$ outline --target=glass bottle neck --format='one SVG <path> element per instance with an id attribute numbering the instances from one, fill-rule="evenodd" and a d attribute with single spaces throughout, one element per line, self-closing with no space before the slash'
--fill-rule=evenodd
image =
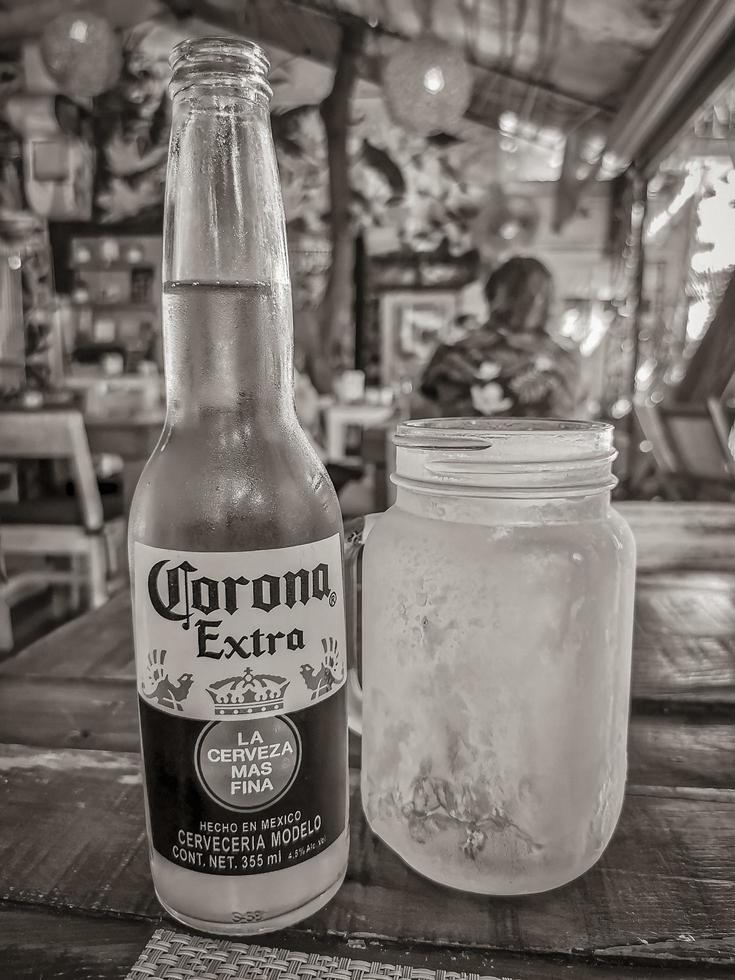
<path id="1" fill-rule="evenodd" d="M 165 197 L 163 279 L 170 282 L 285 282 L 289 281 L 284 215 L 268 110 L 261 96 L 250 98 L 248 88 L 225 85 L 200 85 L 193 83 L 175 95 L 172 110 L 172 125 Z"/>
<path id="2" fill-rule="evenodd" d="M 196 421 L 226 413 L 251 418 L 292 413 L 292 317 L 284 216 L 267 104 L 261 89 L 209 78 L 200 82 L 195 80 L 175 91 L 164 216 L 163 299 L 164 350 L 169 421 Z"/>
<path id="3" fill-rule="evenodd" d="M 164 284 L 163 303 L 164 349 L 168 420 L 172 423 L 200 425 L 219 416 L 235 416 L 240 419 L 273 421 L 293 417 L 293 365 L 290 288 L 288 284 L 179 282 Z"/>

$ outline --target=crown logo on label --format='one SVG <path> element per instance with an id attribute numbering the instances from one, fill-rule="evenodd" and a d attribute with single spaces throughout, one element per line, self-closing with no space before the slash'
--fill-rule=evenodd
<path id="1" fill-rule="evenodd" d="M 216 715 L 243 715 L 268 713 L 282 710 L 284 706 L 284 694 L 291 681 L 277 675 L 255 674 L 248 666 L 241 675 L 225 678 L 215 682 L 206 688 L 214 703 Z"/>

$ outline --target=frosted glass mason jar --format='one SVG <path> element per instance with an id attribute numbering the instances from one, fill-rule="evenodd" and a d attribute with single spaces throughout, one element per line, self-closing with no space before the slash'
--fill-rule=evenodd
<path id="1" fill-rule="evenodd" d="M 624 795 L 636 552 L 629 527 L 611 507 L 612 427 L 601 423 L 466 419 L 405 422 L 397 429 L 396 503 L 374 523 L 365 547 L 362 566 L 363 806 L 371 829 L 415 870 L 437 882 L 469 891 L 499 895 L 535 893 L 563 885 L 592 867 L 614 834 Z"/>

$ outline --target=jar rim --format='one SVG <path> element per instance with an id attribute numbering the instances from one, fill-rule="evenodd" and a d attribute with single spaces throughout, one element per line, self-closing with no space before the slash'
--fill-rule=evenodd
<path id="1" fill-rule="evenodd" d="M 478 493 L 512 495 L 564 496 L 608 491 L 617 483 L 610 470 L 617 453 L 613 445 L 614 428 L 609 423 L 577 420 L 535 419 L 442 418 L 410 420 L 399 424 L 393 440 L 397 448 L 394 481 L 397 485 L 443 493 Z"/>
<path id="2" fill-rule="evenodd" d="M 427 447 L 451 448 L 450 441 L 457 440 L 457 449 L 466 448 L 469 442 L 483 446 L 489 446 L 488 439 L 492 437 L 538 437 L 544 434 L 555 435 L 562 433 L 595 434 L 612 437 L 613 427 L 610 423 L 597 421 L 555 419 L 521 418 L 451 417 L 447 418 L 430 418 L 409 420 L 398 424 L 393 440 L 395 444 L 418 448 L 421 441 L 427 440 Z"/>

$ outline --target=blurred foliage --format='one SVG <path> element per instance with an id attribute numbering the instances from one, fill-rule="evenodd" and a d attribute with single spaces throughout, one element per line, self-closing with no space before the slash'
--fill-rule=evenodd
<path id="1" fill-rule="evenodd" d="M 357 104 L 348 138 L 352 195 L 352 214 L 356 232 L 369 229 L 383 233 L 386 252 L 464 254 L 473 247 L 473 221 L 487 201 L 494 154 L 494 138 L 489 134 L 486 141 L 467 143 L 445 134 L 429 138 L 405 132 L 390 120 L 381 100 Z M 141 217 L 162 209 L 170 114 L 167 90 L 169 71 L 167 63 L 151 53 L 144 24 L 129 33 L 124 46 L 124 68 L 116 88 L 95 100 L 94 137 L 98 152 L 95 201 L 97 219 L 106 223 Z M 291 233 L 327 240 L 328 166 L 325 135 L 317 106 L 308 104 L 272 115 L 273 131 L 280 168 L 288 226 Z"/>

